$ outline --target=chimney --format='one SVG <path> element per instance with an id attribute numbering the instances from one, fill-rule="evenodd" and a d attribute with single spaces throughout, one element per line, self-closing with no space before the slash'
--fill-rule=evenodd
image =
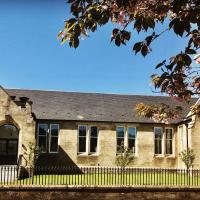
<path id="1" fill-rule="evenodd" d="M 22 103 L 21 107 L 24 108 L 26 108 L 26 103 L 28 102 L 29 98 L 27 97 L 19 97 L 20 102 Z"/>

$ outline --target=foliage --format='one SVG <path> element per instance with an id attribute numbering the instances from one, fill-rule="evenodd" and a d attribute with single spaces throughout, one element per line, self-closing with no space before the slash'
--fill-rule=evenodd
<path id="1" fill-rule="evenodd" d="M 23 150 L 24 148 L 24 156 L 27 163 L 27 167 L 32 168 L 34 168 L 36 162 L 41 153 L 41 151 L 39 147 L 33 143 L 31 142 L 29 142 L 28 147 L 29 148 L 24 147 Z"/>
<path id="2" fill-rule="evenodd" d="M 144 40 L 136 42 L 133 46 L 132 50 L 135 54 L 140 53 L 145 57 L 152 51 L 151 43 L 166 32 L 171 32 L 182 38 L 187 39 L 187 43 L 182 51 L 171 57 L 168 61 L 164 60 L 155 66 L 158 72 L 158 73 L 152 75 L 151 78 L 156 91 L 167 94 L 180 101 L 189 101 L 192 95 L 200 94 L 200 85 L 199 66 L 194 64 L 192 57 L 193 57 L 197 64 L 200 64 L 200 56 L 199 52 L 200 44 L 200 0 L 113 0 L 68 0 L 68 2 L 71 6 L 71 17 L 65 21 L 65 25 L 63 29 L 58 35 L 62 43 L 69 42 L 70 47 L 78 48 L 81 37 L 88 37 L 90 32 L 95 32 L 100 27 L 110 22 L 114 25 L 113 29 L 111 39 L 117 46 L 125 45 L 132 38 L 137 38 L 136 32 L 139 34 L 145 31 L 148 35 Z M 164 23 L 168 25 L 161 32 L 157 33 L 155 31 L 156 26 Z M 151 110 L 148 108 L 151 114 L 155 110 L 154 106 Z M 171 115 L 171 112 L 166 114 L 166 116 Z M 130 27 L 132 31 L 130 32 Z"/>
<path id="3" fill-rule="evenodd" d="M 120 168 L 125 168 L 127 166 L 132 162 L 134 161 L 134 156 L 130 149 L 129 149 L 126 147 L 124 147 L 124 144 L 121 144 L 118 149 L 118 154 L 116 158 L 116 165 L 122 167 Z"/>
<path id="4" fill-rule="evenodd" d="M 156 105 L 150 104 L 148 104 L 140 103 L 136 105 L 136 108 L 135 108 L 138 115 L 144 117 L 148 118 L 152 118 L 154 121 L 158 122 L 162 122 L 167 123 L 171 120 L 173 119 L 180 118 L 182 114 L 182 108 L 181 106 L 171 107 L 169 105 L 162 103 Z"/>
<path id="5" fill-rule="evenodd" d="M 194 115 L 200 117 L 200 105 L 194 105 L 190 107 L 190 114 L 186 117 L 184 114 L 182 106 L 177 106 L 169 105 L 162 103 L 154 105 L 155 104 L 150 104 L 138 103 L 135 107 L 136 112 L 139 117 L 143 117 L 153 119 L 155 122 L 168 123 L 172 120 L 177 119 L 184 119 L 188 118 L 188 119 Z"/>
<path id="6" fill-rule="evenodd" d="M 71 7 L 71 17 L 65 21 L 65 25 L 62 31 L 58 35 L 62 43 L 69 42 L 70 47 L 78 48 L 81 37 L 88 37 L 90 32 L 95 32 L 100 27 L 110 22 L 114 25 L 113 29 L 111 39 L 117 46 L 125 45 L 131 38 L 136 37 L 136 31 L 139 34 L 143 32 L 147 32 L 148 36 L 141 41 L 137 41 L 133 46 L 132 50 L 135 54 L 140 53 L 145 57 L 152 51 L 151 43 L 166 32 L 173 32 L 178 36 L 187 39 L 187 43 L 182 51 L 171 57 L 168 61 L 166 60 L 161 61 L 155 68 L 157 69 L 158 73 L 152 75 L 151 78 L 156 91 L 167 94 L 181 101 L 184 100 L 189 101 L 192 95 L 200 94 L 200 85 L 199 66 L 194 64 L 192 57 L 195 55 L 194 59 L 198 65 L 200 62 L 200 56 L 199 52 L 200 44 L 200 0 L 114 0 L 67 0 Z M 168 24 L 161 32 L 157 33 L 155 31 L 155 27 L 163 23 Z M 131 27 L 132 31 L 129 31 Z"/>
<path id="7" fill-rule="evenodd" d="M 195 159 L 195 155 L 193 151 L 193 150 L 188 148 L 187 150 L 182 151 L 179 155 L 184 163 L 187 169 L 190 169 L 188 168 L 192 167 L 194 159 Z"/>
<path id="8" fill-rule="evenodd" d="M 168 17 L 169 21 L 167 31 L 171 30 L 181 37 L 185 36 L 189 38 L 188 44 L 185 49 L 185 50 L 170 59 L 169 64 L 165 60 L 158 64 L 155 68 L 161 68 L 162 72 L 162 76 L 156 74 L 152 76 L 155 87 L 161 89 L 161 91 L 181 98 L 188 99 L 193 93 L 198 92 L 200 82 L 198 78 L 192 79 L 193 83 L 189 83 L 186 77 L 191 70 L 190 66 L 192 62 L 190 55 L 195 54 L 200 44 L 200 34 L 199 30 L 200 20 L 200 8 L 199 1 L 191 0 L 164 0 L 166 1 L 154 0 L 147 1 L 143 0 L 127 0 L 129 1 L 109 0 L 96 1 L 94 0 L 71 0 L 67 1 L 71 4 L 71 11 L 73 17 L 65 21 L 65 26 L 58 36 L 64 42 L 69 41 L 69 45 L 75 48 L 79 46 L 80 36 L 87 36 L 90 31 L 95 32 L 98 26 L 106 25 L 110 21 L 114 24 L 119 24 L 121 28 L 114 28 L 112 32 L 111 41 L 114 41 L 117 46 L 124 45 L 131 39 L 131 33 L 125 29 L 132 23 L 134 29 L 139 33 L 142 31 L 147 31 L 150 29 L 154 30 L 155 26 L 160 22 L 163 23 Z M 144 56 L 151 52 L 150 44 L 166 30 L 158 34 L 154 31 L 142 41 L 138 42 L 133 45 L 133 50 L 136 55 L 139 51 Z M 193 86 L 194 90 L 193 91 L 189 88 Z"/>

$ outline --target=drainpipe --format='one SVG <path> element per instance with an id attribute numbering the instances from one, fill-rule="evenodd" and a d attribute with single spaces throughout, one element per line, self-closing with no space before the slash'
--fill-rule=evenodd
<path id="1" fill-rule="evenodd" d="M 189 144 L 188 139 L 189 141 L 188 136 L 188 123 L 185 124 L 186 128 L 186 151 L 188 156 L 189 146 L 189 145 L 188 142 Z M 187 174 L 189 169 L 187 166 Z M 190 181 L 190 180 L 189 179 L 189 181 Z"/>
<path id="2" fill-rule="evenodd" d="M 188 129 L 189 124 L 192 120 L 193 119 L 189 118 L 184 120 L 179 124 L 185 125 L 186 129 L 186 151 L 188 155 L 189 145 L 189 132 L 188 134 L 189 127 Z"/>
<path id="3" fill-rule="evenodd" d="M 187 119 L 183 121 L 182 124 L 184 124 L 186 127 L 186 149 L 188 153 L 189 145 L 189 132 L 188 134 L 189 127 L 188 129 L 189 123 L 193 120 L 191 119 Z"/>
<path id="4" fill-rule="evenodd" d="M 185 124 L 186 128 L 186 150 L 188 154 L 189 145 L 188 144 L 188 123 Z"/>

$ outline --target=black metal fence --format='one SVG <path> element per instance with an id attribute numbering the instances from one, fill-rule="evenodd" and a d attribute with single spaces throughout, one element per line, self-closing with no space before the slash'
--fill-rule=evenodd
<path id="1" fill-rule="evenodd" d="M 200 186 L 200 170 L 198 169 L 189 170 L 183 169 L 174 169 L 152 168 L 129 168 L 107 167 L 45 167 L 25 168 L 21 167 L 19 168 L 11 166 L 2 166 L 0 169 L 0 185 L 75 185 L 98 186 L 136 186 L 143 186 L 147 185 L 156 186 Z"/>

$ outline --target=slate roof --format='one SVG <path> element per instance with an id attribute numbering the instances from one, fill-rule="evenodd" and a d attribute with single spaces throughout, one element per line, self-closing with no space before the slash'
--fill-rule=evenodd
<path id="1" fill-rule="evenodd" d="M 50 91 L 32 90 L 11 89 L 7 89 L 8 94 L 11 96 L 16 96 L 17 101 L 21 97 L 28 97 L 33 103 L 33 112 L 37 119 L 58 120 L 92 121 L 117 122 L 127 122 L 148 123 L 152 123 L 153 121 L 149 119 L 145 118 L 137 117 L 134 108 L 136 104 L 141 102 L 149 104 L 155 104 L 164 103 L 172 105 L 181 105 L 169 97 L 159 96 L 128 95 L 112 94 L 89 93 L 69 92 Z M 189 111 L 189 105 L 185 103 L 181 104 L 184 109 L 186 115 Z M 197 100 L 196 98 L 191 100 L 191 104 L 194 104 Z M 176 123 L 179 121 L 174 121 L 171 123 Z"/>

